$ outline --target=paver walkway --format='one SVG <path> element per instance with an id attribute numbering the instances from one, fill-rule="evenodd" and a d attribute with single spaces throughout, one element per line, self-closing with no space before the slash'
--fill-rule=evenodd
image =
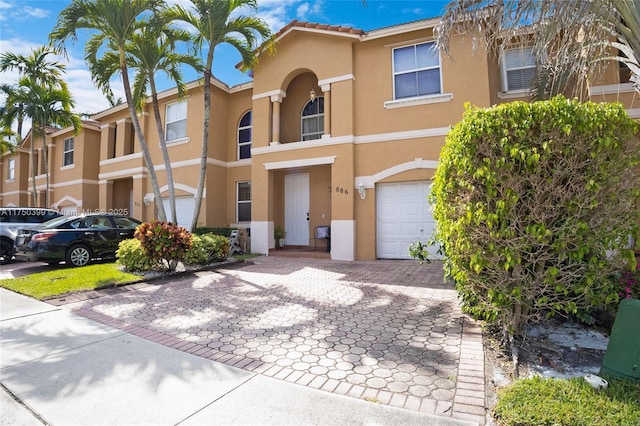
<path id="1" fill-rule="evenodd" d="M 344 262 L 318 259 L 272 257 L 254 258 L 252 264 L 193 274 L 169 281 L 144 283 L 104 293 L 103 297 L 70 303 L 66 307 L 81 315 L 122 329 L 162 344 L 258 373 L 306 386 L 412 410 L 484 423 L 485 411 L 483 346 L 479 326 L 461 313 L 453 286 L 444 282 L 441 263 L 421 265 L 413 261 Z"/>

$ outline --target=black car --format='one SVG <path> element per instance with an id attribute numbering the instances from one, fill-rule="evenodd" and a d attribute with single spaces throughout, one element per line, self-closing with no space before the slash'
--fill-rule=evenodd
<path id="1" fill-rule="evenodd" d="M 106 214 L 91 214 L 78 216 L 63 216 L 46 222 L 35 229 L 20 229 L 17 234 L 15 245 L 15 256 L 17 260 L 40 261 L 55 264 L 65 261 L 68 266 L 84 266 L 94 259 L 114 258 L 120 241 L 132 238 L 136 228 L 142 222 L 126 216 Z"/>
<path id="2" fill-rule="evenodd" d="M 63 215 L 59 212 L 52 209 L 28 207 L 2 207 L 0 210 L 0 264 L 7 264 L 13 259 L 14 251 L 14 246 L 17 230 L 22 229 L 35 228 L 47 221 Z"/>

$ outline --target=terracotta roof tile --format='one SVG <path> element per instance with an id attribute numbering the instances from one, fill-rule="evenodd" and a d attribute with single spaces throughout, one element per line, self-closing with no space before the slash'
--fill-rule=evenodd
<path id="1" fill-rule="evenodd" d="M 95 120 L 82 120 L 82 124 L 85 125 L 90 125 L 96 127 L 100 127 L 102 124 L 102 122 Z"/>
<path id="2" fill-rule="evenodd" d="M 347 26 L 323 24 L 303 21 L 292 20 L 288 24 L 283 27 L 275 34 L 275 38 L 277 38 L 286 32 L 290 29 L 294 27 L 307 28 L 330 31 L 333 32 L 346 33 L 360 35 L 364 34 L 363 30 Z"/>

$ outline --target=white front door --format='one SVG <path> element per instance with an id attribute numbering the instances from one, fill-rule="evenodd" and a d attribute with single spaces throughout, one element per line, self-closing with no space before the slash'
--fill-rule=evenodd
<path id="1" fill-rule="evenodd" d="M 285 240 L 285 245 L 300 245 L 305 246 L 309 245 L 309 175 L 305 173 L 299 174 L 290 174 L 285 176 L 285 229 L 286 233 Z"/>
<path id="2" fill-rule="evenodd" d="M 378 184 L 376 188 L 377 220 L 377 257 L 389 259 L 410 259 L 408 247 L 415 242 L 427 242 L 435 230 L 435 224 L 428 199 L 431 182 L 425 181 L 419 182 L 410 182 Z M 430 246 L 428 250 L 433 259 L 437 257 L 438 246 Z"/>

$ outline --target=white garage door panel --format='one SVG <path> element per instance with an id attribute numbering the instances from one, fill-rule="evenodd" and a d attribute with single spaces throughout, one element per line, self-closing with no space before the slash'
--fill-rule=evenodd
<path id="1" fill-rule="evenodd" d="M 431 182 L 418 182 L 397 183 L 389 184 L 380 184 L 376 186 L 377 220 L 377 257 L 392 259 L 410 259 L 408 248 L 410 244 L 420 241 L 427 242 L 430 238 L 435 228 L 435 224 L 427 197 L 429 193 Z M 429 251 L 433 257 L 437 257 L 437 247 L 431 247 Z"/>
<path id="2" fill-rule="evenodd" d="M 177 224 L 180 226 L 190 230 L 194 212 L 195 206 L 195 199 L 192 197 L 176 197 L 175 200 L 176 204 Z M 171 220 L 171 213 L 168 198 L 163 198 L 163 203 L 168 222 Z"/>

